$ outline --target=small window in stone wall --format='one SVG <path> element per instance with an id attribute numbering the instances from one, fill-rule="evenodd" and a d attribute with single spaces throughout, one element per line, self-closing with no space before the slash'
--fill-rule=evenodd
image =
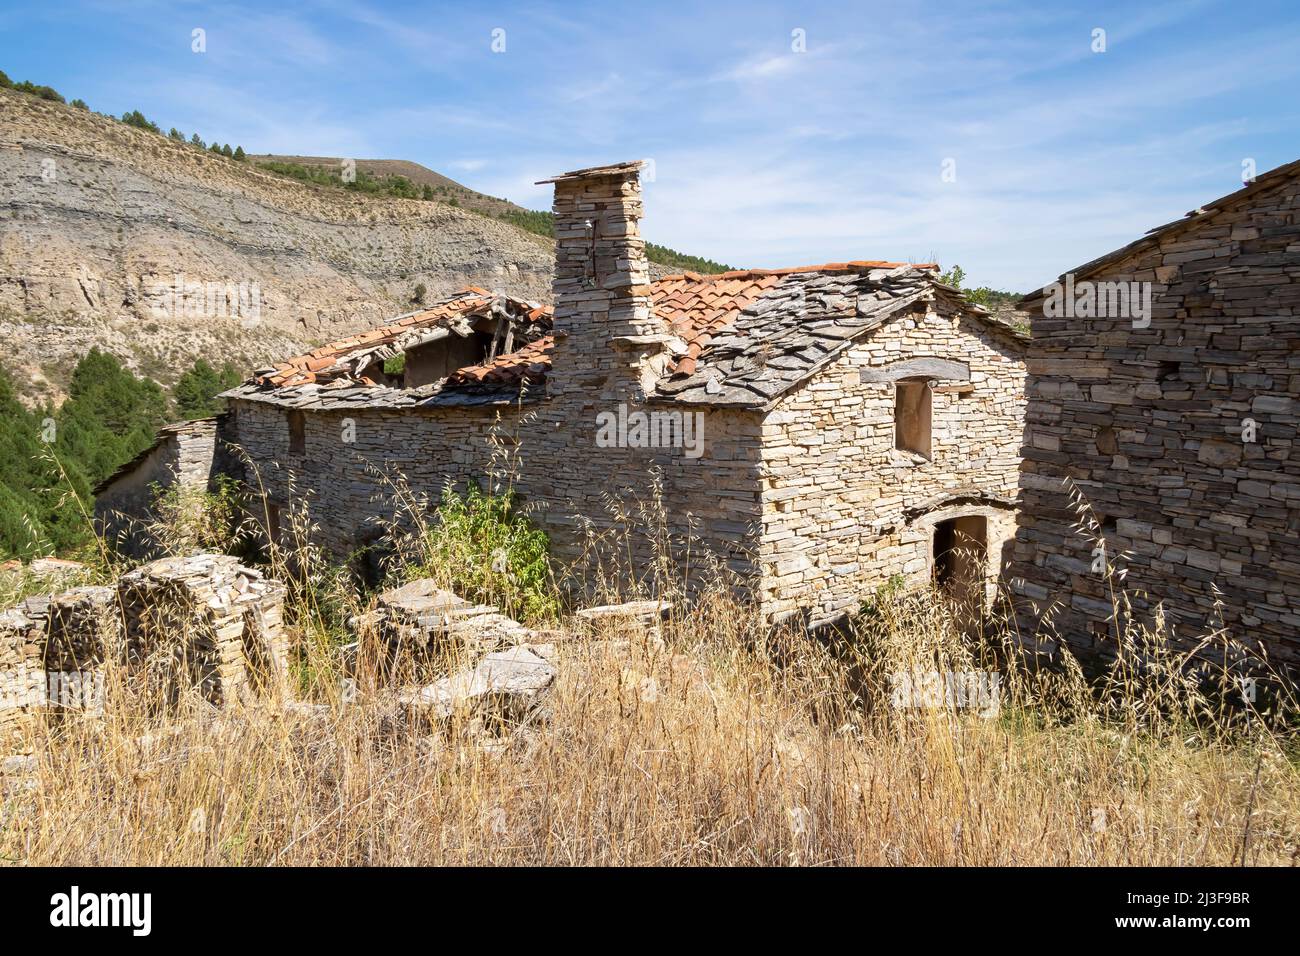
<path id="1" fill-rule="evenodd" d="M 932 393 L 929 380 L 924 379 L 903 379 L 896 382 L 895 427 L 895 448 L 921 456 L 928 460 L 932 457 L 931 445 Z"/>
<path id="2" fill-rule="evenodd" d="M 287 419 L 289 434 L 289 454 L 305 455 L 305 413 L 300 410 L 288 410 Z"/>

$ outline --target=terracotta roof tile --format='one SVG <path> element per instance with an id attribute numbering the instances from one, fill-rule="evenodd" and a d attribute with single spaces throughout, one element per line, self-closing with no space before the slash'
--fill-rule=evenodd
<path id="1" fill-rule="evenodd" d="M 793 273 L 861 272 L 872 269 L 893 269 L 905 264 L 875 260 L 833 263 L 772 270 L 739 270 L 716 274 L 686 272 L 661 278 L 649 286 L 654 312 L 666 320 L 686 347 L 669 370 L 675 376 L 695 374 L 701 353 L 738 319 L 742 312 Z M 348 370 L 339 362 L 360 349 L 368 350 L 396 339 L 416 328 L 432 327 L 462 315 L 482 313 L 491 307 L 494 295 L 478 287 L 468 287 L 446 301 L 416 313 L 393 320 L 388 324 L 332 343 L 263 371 L 254 378 L 259 386 L 284 387 L 332 381 L 331 369 Z M 441 390 L 447 392 L 517 389 L 541 384 L 551 366 L 554 336 L 548 334 L 489 363 L 459 369 L 446 379 Z M 511 304 L 531 322 L 550 321 L 552 308 L 510 299 Z M 938 271 L 934 264 L 916 264 L 915 269 Z M 363 377 L 363 384 L 375 384 Z"/>
<path id="2" fill-rule="evenodd" d="M 540 384 L 551 366 L 554 335 L 547 335 L 514 352 L 503 355 L 489 363 L 461 368 L 450 375 L 444 385 L 444 390 L 478 386 L 511 387 Z"/>
<path id="3" fill-rule="evenodd" d="M 330 371 L 340 367 L 340 361 L 359 349 L 370 348 L 392 341 L 414 329 L 433 327 L 461 316 L 483 314 L 490 310 L 495 297 L 485 290 L 470 286 L 443 302 L 426 309 L 396 319 L 383 326 L 340 339 L 257 373 L 254 377 L 258 384 L 279 387 L 293 386 L 328 380 Z M 529 321 L 537 322 L 549 320 L 550 308 L 510 299 L 518 314 L 525 312 Z"/>

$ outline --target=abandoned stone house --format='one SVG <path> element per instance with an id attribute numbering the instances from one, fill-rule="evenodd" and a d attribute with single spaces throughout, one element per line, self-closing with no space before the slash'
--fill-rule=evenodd
<path id="1" fill-rule="evenodd" d="M 148 551 L 148 526 L 156 517 L 159 490 L 176 487 L 207 487 L 217 473 L 237 471 L 238 464 L 223 457 L 229 450 L 217 440 L 219 424 L 216 418 L 170 424 L 159 429 L 153 443 L 94 487 L 96 513 L 100 532 L 122 552 L 138 554 Z"/>
<path id="2" fill-rule="evenodd" d="M 1117 645 L 1105 568 L 1125 568 L 1125 585 L 1140 619 L 1150 623 L 1155 604 L 1162 604 L 1175 637 L 1194 641 L 1222 624 L 1235 639 L 1291 665 L 1300 660 L 1300 458 L 1297 431 L 1300 397 L 1300 162 L 1293 162 L 1072 272 L 1021 302 L 1033 317 L 1020 519 L 1010 576 L 1023 632 L 1050 641 L 1061 636 L 1089 655 L 1113 655 Z M 1082 534 L 1068 482 L 1092 505 L 1098 528 Z"/>
<path id="3" fill-rule="evenodd" d="M 226 395 L 229 409 L 220 433 L 245 456 L 244 479 L 267 495 L 269 524 L 299 501 L 307 505 L 320 544 L 342 557 L 377 534 L 375 519 L 392 513 L 392 475 L 435 498 L 445 483 L 485 479 L 504 446 L 515 458 L 514 488 L 562 561 L 593 558 L 590 544 L 641 520 L 636 502 L 660 502 L 652 527 L 632 528 L 630 573 L 646 574 L 660 554 L 652 542 L 667 533 L 682 571 L 698 585 L 709 566 L 728 568 L 736 585 L 773 620 L 801 616 L 812 624 L 842 617 L 893 579 L 917 585 L 935 575 L 973 601 L 992 593 L 1014 527 L 1024 405 L 1025 337 L 939 280 L 933 266 L 874 261 L 705 275 L 688 273 L 651 281 L 638 223 L 643 214 L 637 162 L 565 173 L 553 179 L 556 244 L 553 309 L 473 288 L 388 324 L 270 367 Z"/>

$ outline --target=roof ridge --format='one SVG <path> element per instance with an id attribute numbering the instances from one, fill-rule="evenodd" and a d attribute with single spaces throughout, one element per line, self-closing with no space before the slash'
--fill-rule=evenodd
<path id="1" fill-rule="evenodd" d="M 754 269 L 732 270 L 719 273 L 698 273 L 690 271 L 663 276 L 654 282 L 679 281 L 683 280 L 698 281 L 712 281 L 732 279 L 775 277 L 808 272 L 840 272 L 864 269 L 912 267 L 917 269 L 938 270 L 938 263 L 918 263 L 881 260 L 854 260 L 849 261 L 767 269 Z"/>
<path id="2" fill-rule="evenodd" d="M 1300 174 L 1300 158 L 1260 174 L 1234 191 L 1202 204 L 1179 218 L 1151 228 L 1134 240 L 1062 273 L 1053 280 L 1026 293 L 1021 299 L 1021 303 L 1027 303 L 1044 294 L 1047 288 L 1069 274 L 1078 279 L 1094 274 L 1104 267 L 1184 229 L 1200 225 L 1244 200 L 1273 188 L 1287 178 Z"/>

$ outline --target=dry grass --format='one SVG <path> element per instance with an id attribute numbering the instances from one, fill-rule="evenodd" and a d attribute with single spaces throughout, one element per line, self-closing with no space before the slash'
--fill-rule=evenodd
<path id="1" fill-rule="evenodd" d="M 140 702 L 119 701 L 104 718 L 67 725 L 34 744 L 38 767 L 25 783 L 11 785 L 0 820 L 0 858 L 24 864 L 599 864 L 1170 865 L 1293 864 L 1300 845 L 1300 786 L 1280 740 L 1256 722 L 1226 734 L 1182 716 L 1130 728 L 1085 712 L 1060 720 L 1070 687 L 1048 689 L 1039 675 L 1008 683 L 999 716 L 891 708 L 888 692 L 803 637 L 760 643 L 744 611 L 721 600 L 669 625 L 662 639 L 643 630 L 571 637 L 556 644 L 559 675 L 543 714 L 502 736 L 484 736 L 461 724 L 428 727 L 395 707 L 382 692 L 342 702 L 327 646 L 309 644 L 314 703 L 235 705 L 220 713 L 195 702 L 186 715 L 161 721 Z M 892 640 L 902 668 L 956 644 L 941 610 L 902 604 L 903 612 L 868 641 Z"/>
<path id="2" fill-rule="evenodd" d="M 309 548 L 310 527 L 305 513 L 289 521 L 286 549 L 272 548 L 269 570 L 290 581 L 299 648 L 297 701 L 234 702 L 221 711 L 194 699 L 167 716 L 111 668 L 105 716 L 70 719 L 31 738 L 29 772 L 0 778 L 0 861 L 33 865 L 398 865 L 404 864 L 767 865 L 1294 865 L 1300 858 L 1300 774 L 1285 699 L 1273 715 L 1230 707 L 1187 675 L 1188 658 L 1125 620 L 1125 654 L 1100 681 L 1088 681 L 1067 654 L 1050 667 L 1020 649 L 1005 625 L 988 641 L 965 640 L 940 600 L 884 596 L 850 633 L 828 642 L 792 633 L 772 634 L 719 586 L 656 632 L 631 626 L 596 634 L 564 621 L 552 637 L 558 676 L 542 708 L 521 725 L 485 732 L 471 721 L 431 722 L 394 704 L 391 689 L 363 676 L 357 695 L 344 695 L 338 650 L 344 620 L 366 610 L 365 598 Z M 897 706 L 897 674 L 996 671 L 1000 681 L 997 711 Z M 682 594 L 661 575 L 637 584 L 641 592 Z M 654 520 L 636 520 L 657 548 L 668 538 Z M 414 556 L 422 572 L 436 572 L 427 553 Z M 620 574 L 596 570 L 611 589 Z"/>

